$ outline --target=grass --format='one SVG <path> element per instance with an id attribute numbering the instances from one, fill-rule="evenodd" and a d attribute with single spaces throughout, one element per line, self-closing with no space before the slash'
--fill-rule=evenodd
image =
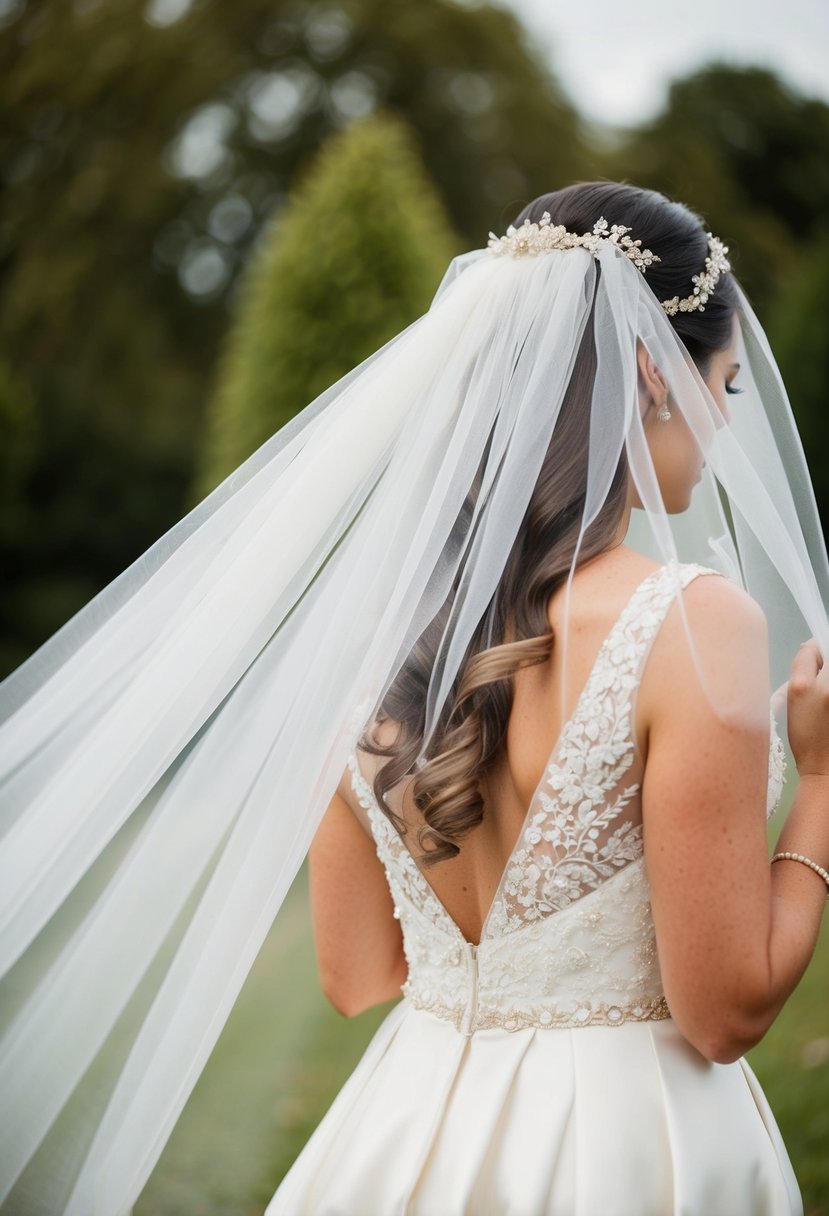
<path id="1" fill-rule="evenodd" d="M 808 970 L 765 1037 L 746 1057 L 762 1085 L 776 1118 L 802 1191 L 806 1216 L 829 1216 L 829 1024 L 827 995 L 829 991 L 829 925 L 825 917 L 820 938 Z"/>
<path id="2" fill-rule="evenodd" d="M 308 901 L 307 863 L 302 866 L 221 1035 L 157 1165 L 134 1208 L 134 1216 L 261 1216 L 271 1195 L 359 1059 L 376 1028 L 396 1002 L 389 1002 L 352 1019 L 339 1015 L 326 1000 L 318 982 Z"/>
<path id="3" fill-rule="evenodd" d="M 394 1006 L 393 1001 L 348 1020 L 325 1001 L 317 977 L 307 893 L 307 866 L 303 865 L 213 1052 L 134 1211 L 134 1216 L 261 1216 L 274 1190 L 361 1056 L 377 1026 Z M 829 1030 L 826 995 L 829 990 L 829 929 L 826 923 L 809 969 L 763 1041 L 747 1057 L 766 1093 L 788 1149 L 803 1195 L 806 1216 L 829 1216 Z"/>

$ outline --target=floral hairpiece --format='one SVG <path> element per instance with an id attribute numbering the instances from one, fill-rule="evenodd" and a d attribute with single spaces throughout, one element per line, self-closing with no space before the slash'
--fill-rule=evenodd
<path id="1" fill-rule="evenodd" d="M 721 274 L 731 270 L 731 265 L 726 256 L 729 248 L 710 232 L 707 232 L 709 253 L 705 261 L 705 269 L 698 275 L 693 275 L 691 281 L 695 284 L 692 295 L 683 298 L 675 297 L 662 301 L 662 306 L 668 315 L 674 315 L 680 311 L 704 311 L 704 306 L 717 283 Z"/>
<path id="2" fill-rule="evenodd" d="M 662 260 L 650 250 L 641 248 L 641 240 L 635 240 L 627 234 L 632 230 L 627 226 L 615 224 L 609 226 L 604 216 L 595 222 L 592 232 L 580 235 L 568 232 L 564 226 L 552 224 L 550 213 L 545 211 L 538 223 L 525 219 L 519 229 L 510 224 L 504 237 L 489 232 L 488 248 L 496 255 L 509 254 L 514 257 L 528 254 L 533 256 L 550 251 L 582 247 L 597 257 L 602 243 L 614 244 L 644 274 L 647 267 Z M 725 256 L 729 248 L 708 232 L 709 255 L 706 259 L 704 272 L 692 277 L 694 288 L 692 295 L 681 299 L 677 296 L 661 302 L 666 313 L 671 316 L 680 311 L 702 311 L 721 274 L 731 269 L 730 264 Z"/>
<path id="3" fill-rule="evenodd" d="M 545 211 L 538 224 L 526 219 L 517 230 L 510 224 L 505 235 L 499 238 L 490 231 L 488 245 L 494 254 L 510 253 L 513 257 L 524 254 L 535 255 L 553 250 L 585 247 L 596 257 L 603 242 L 615 243 L 622 251 L 644 274 L 645 267 L 661 259 L 648 249 L 641 249 L 641 240 L 634 240 L 626 234 L 630 232 L 630 227 L 615 224 L 608 228 L 608 222 L 601 216 L 594 225 L 592 232 L 579 235 L 568 232 L 563 225 L 552 225 L 550 213 Z"/>

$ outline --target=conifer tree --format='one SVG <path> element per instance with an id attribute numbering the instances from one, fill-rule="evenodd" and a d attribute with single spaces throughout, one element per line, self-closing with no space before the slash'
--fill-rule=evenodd
<path id="1" fill-rule="evenodd" d="M 421 163 L 412 131 L 399 119 L 381 110 L 330 136 L 266 231 L 241 286 L 236 323 L 232 325 L 219 358 L 216 391 L 207 409 L 205 438 L 192 495 L 194 505 L 288 420 L 427 309 L 449 260 L 463 245 L 452 232 L 435 189 Z"/>

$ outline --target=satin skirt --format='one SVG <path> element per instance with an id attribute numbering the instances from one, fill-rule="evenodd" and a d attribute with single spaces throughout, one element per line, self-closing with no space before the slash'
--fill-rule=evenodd
<path id="1" fill-rule="evenodd" d="M 269 1202 L 264 1216 L 803 1216 L 803 1203 L 786 1148 L 763 1091 L 744 1057 L 728 1065 L 709 1062 L 682 1037 L 671 1019 L 569 1029 L 480 1030 L 465 1038 L 447 1021 L 412 1006 L 404 997 L 381 1023 L 357 1065 Z"/>

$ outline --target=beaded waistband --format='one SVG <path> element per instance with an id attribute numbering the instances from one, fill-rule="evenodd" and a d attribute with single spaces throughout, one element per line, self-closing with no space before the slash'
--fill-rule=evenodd
<path id="1" fill-rule="evenodd" d="M 552 1010 L 545 1008 L 507 1012 L 478 1008 L 471 1020 L 471 1026 L 463 1032 L 467 1036 L 478 1030 L 496 1027 L 511 1032 L 531 1027 L 541 1029 L 574 1028 L 594 1025 L 615 1026 L 632 1021 L 664 1020 L 671 1017 L 665 997 L 661 995 L 639 1004 L 617 1005 L 603 1002 L 568 1010 Z M 404 985 L 402 990 L 414 1008 L 427 1011 L 453 1023 L 456 1030 L 461 1031 L 469 1011 L 462 1005 L 449 1006 L 434 998 L 426 998 Z"/>

